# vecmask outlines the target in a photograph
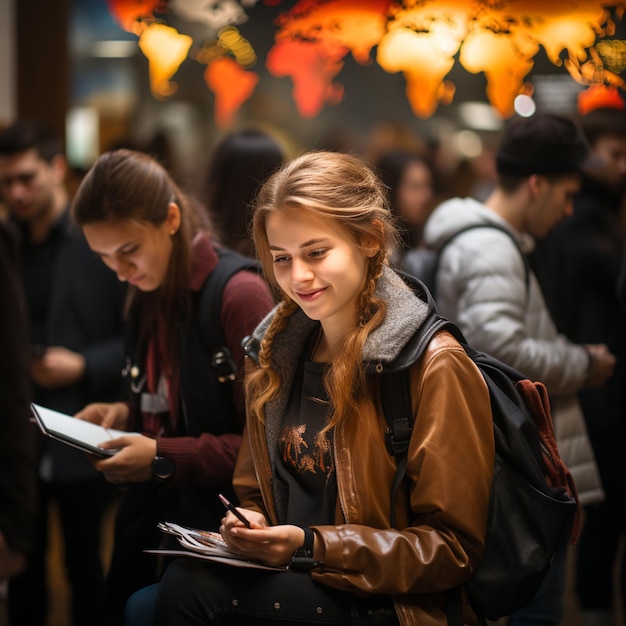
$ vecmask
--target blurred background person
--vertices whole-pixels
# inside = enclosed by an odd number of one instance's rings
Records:
[[[548,306],[559,330],[574,342],[606,344],[617,360],[614,374],[603,387],[581,389],[579,396],[606,495],[604,502],[587,507],[582,535],[577,546],[576,588],[584,626],[611,626],[619,599],[614,597],[614,571],[618,572],[618,588],[623,608],[626,601],[626,556],[620,546],[626,531],[626,457],[624,453],[626,442],[626,323],[618,292],[620,270],[623,266],[625,241],[620,222],[620,213],[626,187],[626,111],[612,108],[594,110],[579,119],[590,147],[591,158],[583,169],[581,187],[573,201],[573,213],[537,244],[530,261],[540,281]]]
[[[472,198],[452,198],[437,207],[427,223],[425,238],[441,254],[436,274],[436,292],[439,312],[457,323],[473,347],[491,354],[534,380],[544,382],[550,396],[551,411],[559,452],[575,479],[581,505],[600,502],[604,496],[598,467],[601,459],[596,461],[577,394],[582,389],[604,385],[614,372],[615,357],[602,341],[574,341],[559,332],[546,305],[538,281],[528,265],[527,255],[532,250],[534,239],[545,236],[558,222],[572,213],[572,198],[580,187],[580,168],[589,155],[582,129],[569,118],[551,114],[539,114],[532,117],[514,119],[504,128],[496,156],[498,183],[484,204]],[[567,543],[563,541],[533,601],[507,618],[509,626],[557,626],[563,618],[567,573]]]
[[[410,273],[420,275],[420,251],[423,247],[423,232],[424,226],[434,207],[434,195],[435,177],[433,169],[427,158],[418,152],[400,148],[394,148],[380,154],[375,164],[377,173],[387,189],[391,212],[397,219],[401,237],[400,247],[392,252],[390,259],[394,265]]]
[[[35,434],[29,421],[31,392],[29,377],[29,358],[30,342],[22,288],[18,270],[18,258],[15,238],[5,222],[0,221],[0,316],[2,322],[0,326],[0,426],[0,586],[5,586],[8,579],[23,569],[32,546],[36,505],[36,465]]]
[[[71,415],[95,398],[117,398],[122,391],[123,343],[123,302],[125,289],[92,254],[80,230],[70,224],[68,195],[65,185],[67,164],[59,137],[34,122],[18,121],[0,133],[0,191],[13,222],[19,231],[22,275],[33,347],[30,371],[33,384],[33,399],[37,403]],[[10,626],[44,626],[47,612],[47,588],[46,561],[51,502],[58,507],[63,539],[64,560],[71,591],[72,626],[97,625],[103,590],[103,566],[101,558],[101,522],[111,493],[106,483],[81,452],[47,438],[42,444],[39,465],[39,505],[36,520],[36,541],[26,570],[11,580],[9,587]]]
[[[282,163],[286,156],[286,150],[279,141],[264,131],[253,129],[246,129],[233,132],[225,136],[217,143],[212,152],[204,183],[204,198],[219,239],[226,247],[251,257],[255,256],[253,243],[249,232],[252,203],[257,190],[263,181]]]

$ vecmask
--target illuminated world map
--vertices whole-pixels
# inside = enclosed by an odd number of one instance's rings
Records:
[[[565,68],[576,81],[589,87],[588,101],[596,95],[599,87],[617,90],[625,87],[621,74],[625,66],[624,42],[609,39],[615,32],[614,18],[621,19],[626,2],[606,3],[593,0],[429,0],[301,0],[278,15],[273,43],[264,60],[267,70],[275,77],[288,77],[293,85],[292,96],[299,114],[305,118],[315,117],[325,105],[341,102],[344,91],[338,80],[348,54],[361,66],[375,62],[388,73],[402,73],[406,84],[406,96],[416,117],[430,117],[441,103],[450,103],[457,88],[447,77],[457,61],[467,72],[485,75],[487,100],[504,119],[512,115],[514,98],[530,89],[525,81],[533,68],[535,55],[542,49],[551,63]],[[169,13],[205,25],[208,34],[193,59],[206,65],[205,82],[216,98],[216,123],[223,127],[232,124],[237,111],[252,94],[260,78],[252,69],[258,61],[256,52],[234,25],[253,19],[256,0],[192,2],[188,0],[107,0],[110,12],[120,27],[139,36],[139,46],[149,61],[152,94],[159,98],[167,98],[176,90],[172,78],[193,47],[189,37],[164,24]],[[266,0],[266,4],[281,5],[278,0]]]

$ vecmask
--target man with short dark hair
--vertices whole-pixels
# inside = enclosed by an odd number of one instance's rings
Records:
[[[471,344],[513,366],[530,378],[545,383],[551,397],[553,418],[561,455],[574,475],[581,500],[587,503],[601,501],[603,493],[576,392],[585,386],[601,385],[611,376],[615,359],[604,345],[574,343],[558,333],[544,301],[537,279],[529,268],[526,254],[533,248],[533,238],[545,236],[557,223],[571,213],[574,194],[579,190],[579,170],[588,155],[587,144],[578,126],[567,118],[551,115],[537,115],[529,119],[521,118],[508,124],[502,134],[496,157],[497,183],[484,204],[470,198],[453,198],[436,208],[426,225],[425,241],[433,249],[442,249],[436,279],[436,294],[440,312],[457,323]],[[509,624],[517,626],[528,624],[557,625],[562,617],[566,575],[566,547],[564,543],[536,596],[529,606],[510,617]]]
[[[576,590],[584,626],[609,626],[614,623],[616,607],[614,573],[617,567],[623,611],[626,610],[626,555],[620,547],[626,533],[626,340],[626,321],[622,304],[624,289],[620,292],[620,270],[626,275],[625,241],[621,214],[626,184],[626,111],[618,109],[596,109],[579,119],[590,148],[592,159],[583,169],[581,190],[574,196],[573,213],[540,242],[530,260],[542,286],[548,305],[559,330],[576,342],[606,343],[617,358],[615,373],[604,387],[582,390],[579,396],[606,495],[602,503],[587,507],[583,531],[577,547]]]
[[[95,399],[119,399],[123,391],[121,372],[123,365],[123,312],[124,288],[91,252],[79,229],[70,223],[68,195],[64,184],[67,166],[60,141],[54,134],[35,123],[17,122],[0,133],[0,194],[19,233],[22,275],[33,345],[30,362],[34,401],[67,414],[73,414]],[[45,440],[39,464],[39,511],[36,521],[36,537],[33,553],[24,572],[11,580],[9,588],[10,626],[44,626],[47,602],[45,567],[50,502],[56,503],[61,521],[66,569],[72,593],[73,626],[91,626],[99,624],[103,577],[100,553],[100,532],[102,516],[107,502],[108,487],[83,454],[59,443]]]

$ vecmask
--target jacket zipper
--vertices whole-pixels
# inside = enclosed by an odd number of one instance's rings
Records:
[[[337,492],[341,510],[343,514],[346,523],[350,523],[350,521],[342,494],[342,490],[338,480],[337,485]],[[339,474],[337,470],[339,466],[338,464],[337,447],[337,428],[335,428],[333,435],[333,454],[335,466],[335,475],[337,478]]]

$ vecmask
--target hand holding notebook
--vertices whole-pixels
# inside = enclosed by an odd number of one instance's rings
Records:
[[[118,451],[115,449],[103,449],[99,445],[108,440],[131,434],[138,434],[104,427],[84,420],[77,419],[69,415],[32,403],[31,408],[34,418],[43,433],[48,436],[87,453],[101,457],[113,456]]]

